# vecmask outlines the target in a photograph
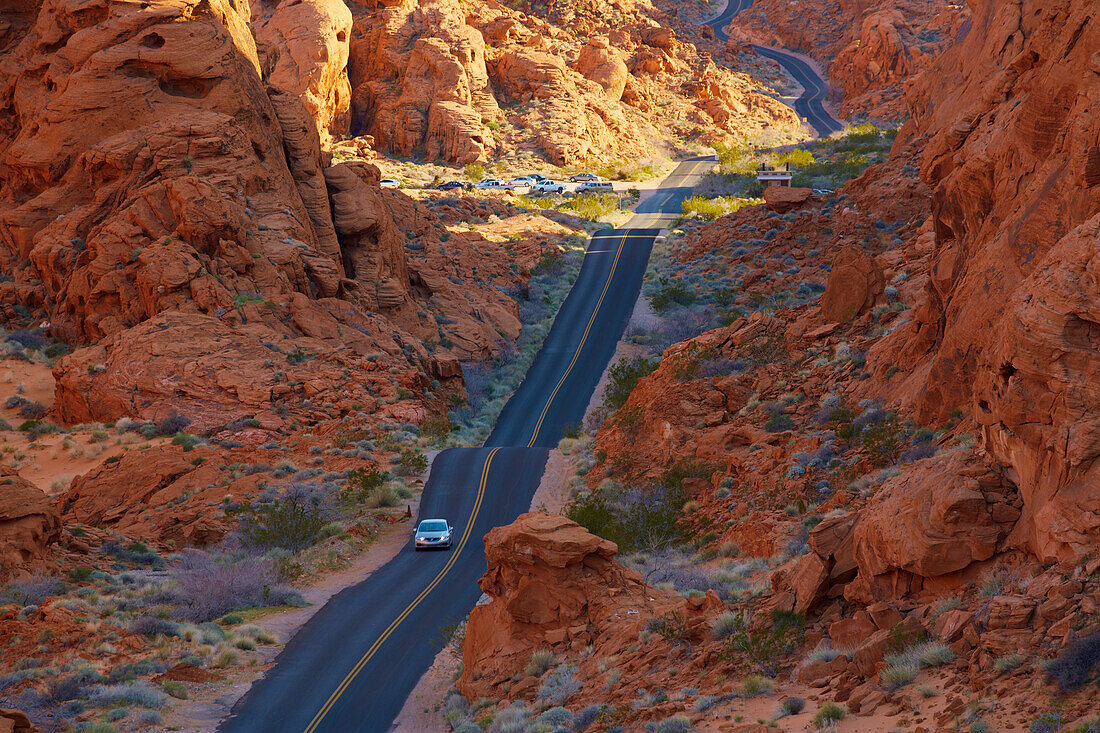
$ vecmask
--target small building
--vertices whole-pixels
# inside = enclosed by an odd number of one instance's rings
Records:
[[[790,187],[794,173],[790,170],[790,163],[786,164],[784,169],[780,170],[774,168],[762,162],[757,172],[757,180],[765,186],[781,186]]]

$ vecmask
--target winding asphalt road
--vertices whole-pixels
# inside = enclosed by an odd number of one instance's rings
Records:
[[[793,107],[797,113],[811,125],[819,136],[826,136],[843,129],[843,125],[824,108],[823,102],[827,94],[828,88],[826,83],[811,66],[797,56],[776,48],[753,45],[754,50],[760,55],[778,62],[803,88],[803,94],[794,102]],[[724,30],[732,21],[735,16],[752,6],[752,0],[730,0],[723,14],[705,23],[712,28],[719,39],[725,40],[730,37]]]
[[[623,331],[638,295],[650,252],[662,226],[676,221],[696,179],[716,163],[712,158],[698,158],[681,163],[654,194],[642,203],[627,229],[604,230],[591,238],[580,274],[524,381],[505,407],[484,447],[446,450],[436,457],[421,499],[421,517],[446,517],[457,527],[454,548],[447,552],[415,553],[410,544],[386,565],[329,600],[286,646],[264,678],[255,683],[218,729],[226,733],[368,732],[388,730],[414,687],[443,645],[442,628],[465,617],[481,595],[476,582],[486,567],[482,537],[493,527],[506,524],[528,509],[542,476],[550,447],[557,445],[566,427],[578,423]]]

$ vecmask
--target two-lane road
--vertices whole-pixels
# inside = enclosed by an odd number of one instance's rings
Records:
[[[824,101],[828,92],[828,85],[810,64],[793,54],[776,48],[753,45],[754,50],[760,55],[777,62],[804,89],[803,93],[792,105],[796,112],[811,125],[819,136],[826,136],[843,129],[843,125],[824,108]],[[752,6],[752,0],[729,0],[727,7],[719,16],[706,22],[714,31],[717,37],[722,40],[730,38],[724,29],[733,21],[734,17]]]
[[[602,231],[591,238],[581,270],[524,382],[506,405],[485,447],[446,450],[436,457],[421,500],[420,516],[448,518],[457,530],[451,551],[417,553],[409,546],[366,579],[334,596],[289,642],[265,677],[254,684],[218,729],[227,733],[367,732],[388,730],[413,688],[443,645],[442,628],[465,617],[481,594],[476,582],[486,567],[482,539],[490,528],[506,524],[528,509],[543,474],[549,447],[556,445],[567,426],[577,425],[622,333],[637,298],[652,246],[663,224],[673,223],[698,177],[716,163],[711,157],[684,161],[640,207],[629,228]]]

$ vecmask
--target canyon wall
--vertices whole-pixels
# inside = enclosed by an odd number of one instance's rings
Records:
[[[1016,539],[1046,560],[1072,556],[1095,546],[1100,520],[1096,459],[1100,453],[1097,413],[1100,403],[1094,383],[1100,363],[1096,355],[1096,235],[1100,221],[1100,32],[1088,2],[997,2],[973,1],[973,18],[959,44],[941,57],[914,85],[907,100],[912,120],[902,135],[918,138],[924,150],[921,174],[933,191],[932,212],[935,240],[931,280],[913,319],[882,344],[878,369],[886,369],[886,360],[917,364],[911,378],[913,407],[924,421],[941,418],[957,407],[969,404],[982,427],[984,445],[997,461],[1011,467],[1025,500],[1025,519]]]

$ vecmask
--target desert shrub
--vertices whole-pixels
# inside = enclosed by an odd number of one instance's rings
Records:
[[[561,665],[550,672],[539,686],[537,695],[540,700],[544,700],[553,705],[562,705],[582,687],[582,683],[576,679],[576,667],[571,665]]]
[[[659,722],[656,728],[657,733],[688,733],[691,729],[690,721],[686,716],[680,715],[675,715]]]
[[[794,429],[795,425],[792,418],[784,412],[776,412],[771,414],[764,424],[764,428],[769,432],[775,433],[782,432]]]
[[[90,693],[90,703],[95,706],[103,708],[122,705],[133,705],[149,708],[161,708],[165,703],[167,698],[163,691],[145,682],[136,681],[114,685],[103,685],[93,688]]]
[[[145,659],[116,665],[112,668],[108,676],[107,681],[114,683],[133,681],[142,676],[147,676],[163,670],[163,666],[159,666],[151,660]]]
[[[183,682],[172,680],[166,680],[162,683],[162,687],[165,692],[172,697],[178,699],[188,699],[189,697],[187,686]]]
[[[652,288],[652,293],[649,298],[651,305],[656,312],[662,314],[672,308],[689,306],[696,301],[697,295],[686,283],[679,279],[671,280],[665,276],[660,276]]]
[[[695,195],[682,202],[682,214],[684,218],[697,219],[704,221],[713,221],[722,216],[738,211],[744,206],[762,203],[760,199],[724,197],[709,198],[704,196]]]
[[[722,639],[727,637],[739,629],[740,616],[736,613],[732,612],[726,612],[718,616],[712,624],[712,633],[715,639]]]
[[[218,618],[235,609],[277,605],[299,605],[303,602],[296,593],[278,583],[275,563],[265,558],[237,558],[209,554],[198,550],[187,549],[171,565],[170,576],[178,587],[172,600],[181,605],[179,613],[182,617],[195,621],[208,621]]]
[[[766,621],[754,624],[743,614],[738,614],[734,631],[728,635],[726,647],[724,651],[725,655],[736,659],[745,659],[766,674],[773,675],[778,673],[780,669],[797,647],[801,639],[805,623],[804,615],[774,609]]]
[[[179,636],[179,628],[178,624],[162,618],[151,616],[139,616],[131,621],[129,625],[129,629],[132,633],[152,637],[160,635],[174,637]]]
[[[1047,667],[1048,676],[1058,684],[1059,689],[1063,692],[1072,691],[1082,686],[1089,680],[1093,670],[1100,661],[1100,631],[1076,640],[1068,646],[1064,652]]]
[[[1029,733],[1058,733],[1061,729],[1064,723],[1063,717],[1059,713],[1051,711],[1041,714],[1032,723],[1029,727]]]
[[[527,675],[532,676],[540,677],[555,664],[555,658],[553,654],[550,650],[536,650],[533,654],[526,669]]]
[[[114,541],[106,541],[101,547],[101,552],[123,562],[159,568],[163,565],[163,560],[142,542],[134,542],[124,545]]]
[[[678,518],[687,497],[678,481],[660,481],[647,487],[636,489],[628,489],[617,484],[605,484],[588,494],[574,500],[566,509],[567,516],[593,533],[617,543],[622,553],[648,547],[655,547],[680,541],[684,537]]]
[[[65,593],[68,589],[65,583],[58,578],[45,575],[40,572],[37,572],[28,578],[11,581],[0,587],[0,605],[15,604],[23,607],[40,605],[49,597]]]
[[[604,711],[608,709],[607,705],[594,704],[585,707],[575,715],[572,727],[572,731],[584,731],[595,722]]]
[[[812,724],[819,728],[826,727],[842,719],[846,716],[847,712],[846,708],[834,702],[826,702],[819,707],[812,720]]]
[[[263,505],[254,505],[243,511],[239,531],[244,545],[251,549],[264,552],[278,548],[297,551],[315,544],[321,537],[321,530],[329,522],[322,508],[319,496],[288,492],[282,499]]]
[[[742,693],[747,697],[754,697],[763,694],[770,694],[774,688],[772,681],[759,675],[754,674],[746,677],[742,685]]]
[[[582,193],[566,200],[562,205],[563,209],[570,210],[578,216],[591,221],[597,221],[617,210],[619,206],[619,200],[617,194],[587,193]]]
[[[608,371],[608,382],[603,398],[603,407],[606,412],[612,412],[619,409],[624,405],[640,379],[652,373],[659,364],[659,359],[637,356],[629,359],[621,359],[611,366]]]
[[[413,448],[405,448],[401,453],[396,466],[395,471],[398,475],[409,476],[419,475],[424,472],[428,466],[428,459],[422,452]]]
[[[538,725],[545,726],[549,730],[553,730],[560,727],[567,728],[572,726],[575,717],[571,710],[564,707],[559,706],[548,709],[539,715],[536,721]]]
[[[180,415],[173,411],[167,416],[161,420],[155,423],[155,427],[153,433],[153,437],[169,436],[173,436],[184,431],[185,428],[191,424],[191,419],[184,416]]]
[[[24,401],[18,411],[21,417],[28,419],[38,419],[44,416],[48,409],[38,401]]]
[[[1025,660],[1024,655],[1019,653],[1014,653],[998,658],[995,662],[995,667],[999,673],[1004,673],[1017,669]]]
[[[834,649],[827,643],[822,643],[809,654],[807,658],[810,661],[819,661],[830,662],[842,654],[841,652]]]
[[[142,710],[138,716],[138,722],[143,725],[152,726],[161,724],[162,720],[162,717],[159,712],[152,710]]]
[[[883,687],[889,690],[894,690],[912,682],[918,676],[919,672],[917,666],[903,665],[891,665],[883,669],[880,674],[880,681]]]
[[[799,697],[788,697],[781,702],[777,713],[778,717],[790,715],[797,715],[805,708],[806,700]]]
[[[691,629],[685,616],[678,611],[671,611],[659,617],[652,619],[647,623],[646,627],[650,632],[658,634],[670,642],[677,643],[687,640],[691,635]]]

